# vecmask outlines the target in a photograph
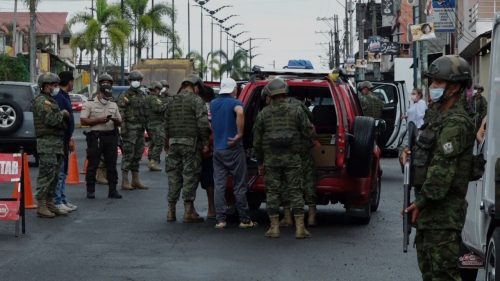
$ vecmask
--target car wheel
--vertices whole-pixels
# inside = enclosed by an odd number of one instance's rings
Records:
[[[496,228],[494,231],[492,236],[488,244],[486,257],[485,264],[486,277],[485,280],[488,281],[496,281],[495,277],[496,275],[496,268],[499,267],[500,269],[500,261],[496,256],[496,248],[500,246],[500,228]]]
[[[371,117],[361,116],[357,116],[354,122],[354,127],[353,132],[354,136],[351,142],[349,164],[348,162],[347,171],[351,177],[368,177],[372,166],[373,152],[375,136],[375,120]]]
[[[254,211],[259,210],[262,202],[257,194],[251,193],[253,192],[248,192],[247,195],[247,200],[249,208],[249,210]]]
[[[381,193],[381,174],[378,170],[377,175],[374,179],[373,188],[371,196],[371,203],[370,201],[371,207],[370,205],[371,209],[372,212],[376,212],[378,209],[380,201]]]
[[[23,111],[21,107],[15,102],[11,100],[0,100],[0,135],[8,135],[17,131],[20,127],[23,121],[24,116],[23,115]]]

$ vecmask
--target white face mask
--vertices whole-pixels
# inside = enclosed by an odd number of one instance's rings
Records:
[[[432,102],[437,102],[441,99],[444,94],[445,90],[444,88],[432,88],[434,89],[430,89],[429,91]]]
[[[53,97],[57,95],[59,93],[60,89],[61,88],[58,87],[54,88],[51,94],[52,97],[53,95]]]
[[[166,88],[164,87],[163,87],[160,92],[162,94],[166,92]]]
[[[130,83],[131,87],[135,88],[139,88],[141,84],[140,81],[133,81]]]

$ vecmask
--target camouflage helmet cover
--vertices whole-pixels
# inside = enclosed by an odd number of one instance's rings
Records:
[[[262,95],[267,96],[265,95],[272,97],[278,95],[284,94],[288,94],[289,90],[288,84],[282,79],[280,78],[276,78],[272,80],[263,88]]]
[[[98,81],[99,84],[103,82],[104,81],[110,81],[111,83],[111,85],[114,81],[114,80],[111,75],[108,74],[108,73],[104,73],[100,75],[99,74]]]
[[[198,85],[203,86],[203,82],[200,76],[199,76],[195,74],[191,74],[187,76],[186,76],[181,83],[181,84],[185,84],[183,83],[188,82],[194,85]]]
[[[41,89],[44,84],[60,83],[60,79],[59,76],[54,73],[49,72],[47,73],[41,74],[38,78],[38,84]]]
[[[163,87],[162,83],[161,83],[157,81],[153,81],[150,85],[149,88],[150,90],[157,89],[161,90]]]
[[[128,80],[133,81],[141,80],[145,77],[143,75],[140,71],[134,70],[135,71],[131,71],[129,75]]]
[[[160,84],[161,83],[163,87],[169,87],[169,84],[167,80],[160,80]]]
[[[362,90],[363,88],[367,88],[371,90],[373,88],[373,84],[369,81],[363,81],[358,84],[358,90]]]
[[[461,57],[457,55],[446,55],[440,57],[431,63],[426,74],[425,74],[428,78],[444,80],[450,82],[466,82],[468,87],[470,87],[472,83],[471,73],[469,64],[466,60]]]

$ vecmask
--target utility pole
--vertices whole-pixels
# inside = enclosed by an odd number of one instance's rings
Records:
[[[188,14],[188,55],[191,51],[190,42],[191,35],[190,34],[190,0],[188,0],[188,10],[187,8]]]
[[[334,18],[334,45],[335,51],[334,49],[335,59],[335,67],[337,70],[340,66],[340,56],[339,47],[340,43],[339,38],[338,17],[338,15],[335,15]]]
[[[94,56],[93,58],[94,52],[93,48],[89,51],[91,51],[90,66],[90,76],[89,93],[89,97],[91,97],[93,93],[93,89],[94,73],[93,69],[94,67],[93,62]],[[91,3],[91,15],[93,19],[94,17],[94,0],[92,0]],[[97,44],[100,44],[100,42],[97,42]],[[100,37],[99,35],[98,37]]]
[[[348,7],[349,15],[349,55],[353,56],[354,41],[353,36],[354,32],[353,19],[353,12],[354,12],[352,0],[348,0],[348,4],[349,8]]]
[[[427,71],[427,66],[428,62],[427,57],[428,52],[427,47],[427,42],[424,40],[419,42],[420,50],[420,56],[419,60],[420,62],[419,66],[420,70],[420,76],[419,78],[420,88],[422,88],[428,83],[422,83],[424,78],[424,73],[428,72]],[[422,2],[419,5],[419,22],[421,23],[425,23],[426,21],[425,6]],[[426,92],[425,90],[424,93]]]
[[[122,44],[121,51],[121,56],[120,75],[120,85],[123,86],[125,85],[124,76],[124,70],[125,60],[124,58],[125,54],[124,50],[124,46]],[[121,0],[121,5],[120,3],[121,10],[121,14],[123,20],[124,17],[124,0]]]
[[[345,33],[344,31],[344,63],[346,62],[349,55],[349,33],[350,35],[349,26],[349,0],[346,0],[345,3],[345,12],[344,29]]]
[[[172,30],[173,34],[172,43],[172,60],[175,56],[176,44],[175,24],[175,0],[172,0],[172,8],[173,12],[172,21]],[[165,56],[168,57],[168,54]]]
[[[30,79],[32,83],[36,82],[37,75],[36,72],[36,9],[37,1],[35,0],[29,0],[30,20],[30,27],[29,31],[30,43],[30,51],[29,55],[30,63]]]
[[[14,56],[18,55],[17,54],[17,46],[16,41],[17,29],[16,24],[17,12],[17,8],[18,0],[15,0],[14,11],[13,23],[12,32],[12,45],[14,52]]]
[[[365,20],[359,17],[360,16],[366,14],[366,4],[362,3],[359,3],[357,7],[358,7],[362,10],[361,11],[357,11],[357,17],[358,28],[359,46],[358,59],[364,59],[364,36],[365,24]],[[365,69],[363,68],[358,68],[358,81],[362,81],[365,80]]]
[[[151,59],[155,58],[154,57],[154,28],[152,25],[151,34]],[[151,8],[153,11],[154,7],[154,0],[151,0]]]
[[[371,22],[372,36],[376,36],[377,34],[377,23],[376,8],[376,4],[374,0],[370,1],[370,8],[372,19],[371,17]],[[381,79],[380,67],[380,63],[378,62],[373,62],[373,72],[375,80],[380,81]]]

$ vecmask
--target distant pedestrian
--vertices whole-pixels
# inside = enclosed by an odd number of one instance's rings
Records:
[[[239,100],[235,98],[237,91],[236,82],[230,78],[226,78],[221,81],[221,86],[218,98],[211,102],[212,126],[214,137],[214,152],[213,161],[214,171],[216,218],[217,222],[215,228],[226,228],[226,213],[227,205],[225,197],[228,175],[231,175],[233,184],[232,190],[236,200],[236,205],[240,221],[239,228],[249,228],[253,227],[257,224],[252,222],[249,216],[248,202],[246,197],[247,189],[247,168],[245,151],[242,144],[242,140],[244,129],[244,113],[243,104]]]
[[[34,124],[37,141],[37,150],[40,160],[36,191],[37,207],[37,213],[38,217],[47,218],[52,218],[58,215],[67,215],[67,212],[55,207],[53,200],[64,156],[64,137],[66,122],[70,117],[69,111],[64,110],[60,110],[58,104],[54,98],[59,92],[59,77],[53,73],[47,73],[39,75],[38,84],[41,93],[34,99],[33,114]]]
[[[487,107],[488,107],[486,98],[483,96],[484,88],[480,85],[475,85],[474,88],[474,95],[472,99],[471,105],[472,109],[471,117],[472,117],[475,125],[476,131],[476,132],[479,130],[481,122],[486,115],[487,113]]]
[[[407,121],[408,122],[413,122],[416,126],[418,129],[423,125],[424,121],[424,117],[427,110],[427,106],[425,101],[423,98],[423,94],[421,89],[415,89],[412,90],[410,98],[411,99],[411,103],[409,108],[407,111],[407,116],[403,116]]]
[[[196,212],[194,208],[194,201],[201,171],[201,161],[203,152],[208,152],[208,141],[210,133],[210,126],[208,121],[206,105],[198,95],[203,89],[203,83],[200,77],[196,75],[189,75],[182,82],[178,93],[174,95],[172,101],[168,103],[167,108],[165,131],[168,142],[166,143],[167,151],[166,170],[168,177],[168,206],[167,221],[171,222],[176,220],[176,204],[180,196],[181,190],[184,203],[184,222],[199,222],[203,221]]]
[[[74,129],[74,119],[71,101],[69,94],[73,89],[74,78],[72,72],[68,71],[64,71],[59,74],[60,82],[60,91],[54,98],[58,103],[60,110],[65,110],[69,112],[69,118],[65,120],[66,122],[66,126],[64,134],[64,154],[63,163],[59,174],[59,178],[55,193],[55,206],[59,209],[67,212],[76,211],[77,206],[68,202],[65,192],[66,183],[65,183],[68,172],[68,168],[69,160],[68,162],[69,153],[75,151],[75,145],[72,136]]]
[[[86,125],[91,126],[90,131],[86,133],[88,166],[86,175],[87,199],[95,199],[96,170],[103,155],[104,160],[109,189],[108,194],[108,198],[115,199],[121,199],[122,197],[117,190],[118,174],[116,169],[117,159],[118,137],[118,126],[120,126],[122,119],[116,103],[112,101],[112,78],[107,74],[102,74],[99,78],[99,87],[95,98],[91,101],[86,102],[83,107],[80,118],[82,125]]]

